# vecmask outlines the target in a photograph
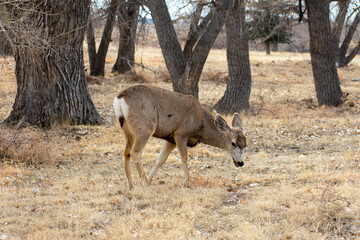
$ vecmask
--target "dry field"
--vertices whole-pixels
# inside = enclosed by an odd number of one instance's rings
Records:
[[[185,188],[178,152],[175,150],[155,178],[151,188],[144,186],[133,167],[135,189],[129,193],[123,167],[124,137],[115,119],[112,108],[113,98],[120,89],[144,78],[147,83],[171,89],[159,48],[137,48],[137,60],[155,71],[136,69],[138,76],[110,74],[110,70],[116,58],[116,49],[113,45],[110,51],[106,67],[107,74],[100,84],[89,84],[92,99],[107,123],[102,126],[78,126],[60,125],[46,131],[31,127],[23,129],[0,127],[0,239],[340,239],[360,239],[360,82],[350,81],[360,76],[360,61],[355,60],[350,66],[339,70],[342,90],[349,93],[346,104],[338,108],[317,108],[309,54],[273,53],[270,57],[261,52],[251,52],[251,61],[253,85],[250,102],[251,112],[242,116],[248,139],[245,166],[237,169],[225,152],[202,144],[189,150],[189,160],[191,188]],[[224,78],[226,70],[225,50],[213,50],[207,62],[200,86],[200,99],[203,104],[213,106],[222,95],[225,88]],[[0,58],[0,121],[4,120],[10,113],[16,93],[16,82],[14,74],[14,61],[10,58]],[[150,172],[161,147],[161,140],[152,139],[145,150],[143,160],[146,173]]]

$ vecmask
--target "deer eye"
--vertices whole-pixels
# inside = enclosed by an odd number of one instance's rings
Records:
[[[236,145],[233,141],[232,143],[232,146],[235,147],[236,147]]]

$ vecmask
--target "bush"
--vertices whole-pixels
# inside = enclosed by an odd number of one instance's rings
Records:
[[[46,164],[55,162],[57,158],[56,149],[53,145],[49,144],[49,137],[48,133],[40,130],[34,129],[12,129],[0,127],[0,162],[6,161],[18,163],[23,163],[27,165],[38,164]]]

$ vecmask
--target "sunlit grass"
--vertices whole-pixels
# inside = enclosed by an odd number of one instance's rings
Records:
[[[349,66],[338,70],[343,91],[349,93],[348,101],[353,101],[353,106],[345,104],[338,108],[317,108],[309,54],[291,53],[273,53],[269,57],[262,52],[251,52],[252,88],[249,113],[242,116],[248,139],[245,166],[237,169],[224,151],[215,148],[201,145],[189,150],[189,160],[191,188],[184,188],[184,179],[177,149],[173,152],[153,180],[153,185],[149,189],[140,179],[133,167],[135,189],[129,193],[123,166],[124,137],[113,114],[112,101],[121,88],[133,84],[139,78],[109,73],[116,58],[116,45],[112,43],[106,65],[106,75],[101,84],[89,84],[92,98],[99,112],[108,122],[102,126],[73,126],[61,125],[45,132],[31,127],[21,129],[0,127],[0,236],[9,239],[249,239],[355,239],[360,237],[360,104],[359,83],[351,80],[360,76],[360,64],[357,59]],[[225,91],[227,73],[225,50],[213,50],[208,59],[200,86],[200,102],[212,107]],[[147,47],[138,47],[135,60],[154,71],[136,67],[136,74],[145,78],[148,83],[172,89],[160,49]],[[14,61],[10,58],[0,58],[0,121],[4,120],[10,113],[16,92],[16,82],[14,74]],[[143,161],[146,173],[150,173],[162,145],[162,140],[151,139],[144,152]],[[229,122],[232,116],[225,116]]]

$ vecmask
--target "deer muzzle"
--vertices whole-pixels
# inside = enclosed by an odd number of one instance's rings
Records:
[[[241,167],[245,164],[244,163],[243,161],[236,161],[234,158],[233,161],[236,167]]]

